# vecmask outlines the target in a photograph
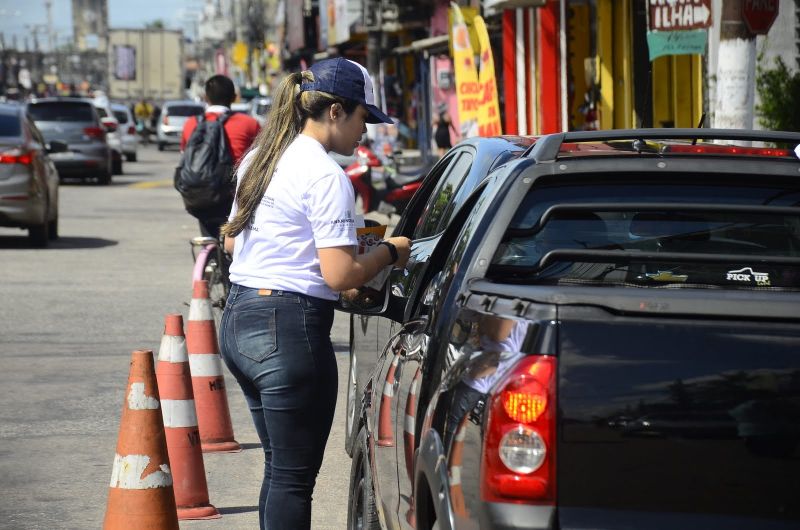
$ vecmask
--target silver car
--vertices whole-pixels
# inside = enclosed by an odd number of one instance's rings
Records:
[[[111,183],[112,165],[112,151],[107,143],[106,132],[91,101],[79,98],[43,98],[28,102],[27,111],[46,141],[58,140],[66,143],[69,148],[66,152],[53,153],[51,157],[62,179],[66,177],[89,178],[97,178],[100,184],[107,184]]]
[[[267,118],[272,106],[272,97],[257,97],[250,101],[250,115],[258,121],[261,127],[265,126]]]
[[[0,225],[28,229],[31,245],[39,247],[43,247],[58,236],[59,188],[59,180],[58,173],[48,154],[48,149],[53,153],[67,151],[67,144],[54,140],[48,145],[34,123],[26,114],[23,106],[15,104],[0,104]]]
[[[135,121],[130,109],[125,105],[113,103],[111,106],[113,113],[119,124],[118,132],[121,140],[121,146],[122,152],[125,157],[126,161],[132,162],[137,160],[137,154],[138,140]]]
[[[206,107],[203,104],[192,101],[176,101],[166,101],[162,108],[157,125],[157,143],[159,151],[163,151],[167,145],[180,145],[184,125],[189,117],[199,115],[203,113]]]

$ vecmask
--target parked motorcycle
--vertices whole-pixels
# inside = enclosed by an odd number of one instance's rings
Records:
[[[357,196],[361,196],[364,212],[376,211],[385,215],[402,214],[414,194],[420,187],[427,172],[427,168],[419,168],[412,171],[404,172],[398,168],[391,154],[381,159],[368,147],[361,145],[355,151],[356,160],[345,169],[345,171],[354,187]]]

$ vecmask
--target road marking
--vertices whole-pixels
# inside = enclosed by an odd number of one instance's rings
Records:
[[[130,184],[129,187],[137,189],[148,189],[162,187],[173,187],[173,179],[164,179],[162,180],[141,182]]]

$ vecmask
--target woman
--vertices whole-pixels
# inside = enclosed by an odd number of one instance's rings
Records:
[[[230,276],[232,286],[221,325],[220,340],[222,356],[244,392],[265,453],[265,468],[259,504],[260,528],[274,530],[310,528],[311,497],[332,422],[337,394],[337,368],[330,336],[337,293],[363,285],[387,265],[404,266],[410,253],[410,240],[394,236],[368,254],[356,255],[354,188],[338,164],[326,154],[330,151],[351,155],[369,123],[392,122],[375,107],[371,81],[364,67],[339,57],[314,64],[309,71],[291,74],[279,86],[268,122],[238,170],[238,190],[229,223],[222,228],[229,241],[235,240]]]
[[[445,110],[439,113],[438,117],[434,122],[434,127],[435,131],[434,135],[434,139],[436,143],[439,156],[442,157],[452,146],[450,134],[451,128],[456,135],[457,132],[448,112]]]

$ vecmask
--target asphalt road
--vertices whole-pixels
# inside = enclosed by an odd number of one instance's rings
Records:
[[[178,159],[177,151],[158,152],[152,147],[139,149],[139,162],[125,163],[123,176],[115,176],[110,187],[69,181],[60,187],[60,238],[47,249],[29,249],[25,231],[0,227],[0,494],[0,528],[29,529],[82,529],[102,527],[131,352],[143,348],[158,350],[165,314],[177,312],[187,317],[192,263],[188,241],[198,233],[196,221],[184,212],[180,198],[171,183],[172,170]],[[224,516],[219,520],[180,522],[181,529],[258,529],[257,502],[263,467],[263,455],[240,390],[226,371],[227,390],[235,436],[245,449],[239,454],[206,454],[204,460],[211,501]],[[348,315],[337,313],[333,334],[339,368],[339,392],[334,423],[314,497],[313,529],[345,529],[350,460],[342,448],[347,366]]]

